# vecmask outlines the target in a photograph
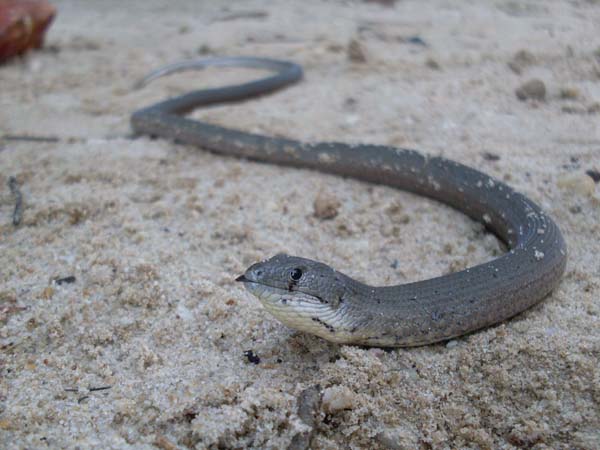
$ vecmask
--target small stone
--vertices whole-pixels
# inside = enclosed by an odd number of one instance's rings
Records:
[[[301,421],[311,429],[295,434],[290,444],[287,448],[287,450],[305,450],[311,448],[311,441],[315,430],[314,429],[317,425],[317,420],[320,403],[321,402],[320,389],[320,385],[314,385],[301,392],[297,400],[297,414]]]
[[[507,64],[510,69],[515,73],[519,75],[522,73],[522,70],[520,66],[513,61],[509,61]]]
[[[46,32],[56,14],[56,8],[46,0],[32,0],[28,1],[12,0],[4,0],[0,2],[0,64],[12,57],[23,54],[32,49],[37,49],[42,47],[44,42]]]
[[[561,177],[557,182],[557,186],[562,189],[570,191],[580,195],[592,196],[595,190],[595,184],[593,178],[586,174],[569,174]]]
[[[441,65],[434,59],[430,57],[425,61],[425,65],[429,68],[433,70],[441,70]]]
[[[208,45],[206,44],[202,44],[196,51],[197,54],[202,55],[207,55],[213,53],[213,49]]]
[[[342,410],[352,409],[354,405],[354,400],[355,394],[346,387],[344,386],[332,386],[334,387],[327,388],[323,391],[322,402],[322,407],[326,413],[335,413]]]
[[[539,424],[531,420],[524,420],[522,424],[519,424],[512,429],[507,437],[507,441],[514,446],[521,448],[532,448],[536,443],[543,442],[545,437],[549,434],[548,428],[543,424]]]
[[[323,220],[334,219],[338,214],[339,208],[341,205],[338,199],[331,195],[320,192],[315,199],[313,206],[314,211],[313,213],[315,217]]]
[[[357,39],[352,39],[349,44],[347,50],[347,54],[350,61],[357,63],[365,63],[367,60],[365,52],[361,43]]]
[[[588,106],[587,110],[588,114],[596,114],[600,113],[600,102],[595,102]]]
[[[447,342],[446,347],[447,349],[451,349],[457,347],[458,345],[458,341],[456,340],[451,340]]]
[[[370,354],[380,359],[384,357],[386,353],[386,351],[380,348],[374,347],[373,347],[368,350],[369,354]]]
[[[397,0],[363,0],[367,3],[375,3],[381,5],[381,6],[392,7],[395,5],[396,1]]]
[[[405,450],[419,448],[418,443],[418,437],[412,430],[401,427],[396,428],[385,428],[373,438],[385,448],[391,450]]]
[[[253,350],[246,350],[248,351],[244,351],[244,355],[250,363],[255,364],[257,364],[256,365],[260,363],[260,357],[256,354],[255,354]]]
[[[586,174],[587,175],[592,178],[592,179],[595,183],[599,183],[600,181],[600,171],[591,169],[585,172]]]
[[[70,284],[75,282],[76,281],[76,277],[72,275],[69,276],[57,278],[53,280],[55,284],[59,285],[66,284]]]
[[[28,331],[32,331],[37,328],[40,324],[32,317],[26,323],[26,327]]]
[[[535,55],[531,52],[527,50],[522,49],[515,53],[513,60],[521,64],[528,64],[530,65],[535,63],[536,59]]]
[[[53,287],[49,286],[42,291],[41,297],[46,300],[48,300],[52,298],[54,294],[55,291]]]
[[[563,112],[569,114],[584,114],[588,111],[583,106],[575,105],[566,105],[561,107],[561,112]]]
[[[428,46],[427,42],[426,42],[419,36],[413,36],[406,38],[405,42],[409,43],[410,44],[417,45],[421,46],[426,47]]]
[[[573,87],[565,87],[560,89],[559,95],[561,99],[569,100],[573,100],[578,98],[580,95],[580,93],[578,89]]]
[[[523,84],[518,88],[516,89],[515,93],[518,99],[522,101],[529,99],[538,100],[544,100],[546,96],[546,87],[543,81],[536,79],[531,79]]]
[[[508,67],[517,74],[521,74],[524,68],[531,65],[535,64],[536,60],[535,56],[530,52],[526,50],[519,50],[508,63]]]
[[[489,152],[483,152],[482,155],[483,159],[484,159],[488,161],[496,161],[500,160],[500,156],[496,154]]]
[[[333,53],[342,53],[344,50],[344,46],[340,44],[336,43],[331,43],[326,46],[326,50]]]
[[[314,385],[301,392],[297,400],[298,415],[305,424],[312,427],[317,424],[316,419],[317,412],[321,400],[320,387],[319,385]]]
[[[162,450],[176,450],[178,447],[166,437],[163,435],[158,434],[154,442],[155,446]]]

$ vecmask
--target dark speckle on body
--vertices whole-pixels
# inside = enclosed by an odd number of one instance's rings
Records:
[[[322,325],[326,328],[332,333],[335,333],[335,328],[327,323],[321,320],[320,318],[316,317],[312,317],[311,319],[316,322]]]

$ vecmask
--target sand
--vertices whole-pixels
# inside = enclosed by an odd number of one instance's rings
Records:
[[[173,3],[155,1],[55,1],[59,14],[48,35],[46,49],[0,67],[0,135],[56,136],[55,143],[0,139],[0,448],[162,448],[274,448],[511,449],[600,449],[600,188],[585,171],[600,171],[600,4],[596,1],[513,2],[399,1],[390,6],[376,2],[201,2],[183,0]],[[195,117],[240,129],[301,139],[390,144],[455,159],[504,180],[539,203],[561,226],[569,247],[568,267],[560,287],[538,306],[502,324],[444,344],[388,351],[335,345],[285,327],[264,312],[259,302],[232,280],[252,263],[281,251],[319,260],[368,283],[391,284],[433,277],[492,259],[503,247],[479,225],[440,204],[396,190],[309,172],[220,157],[162,140],[132,138],[128,120],[132,110],[184,91],[249,79],[255,72],[235,70],[195,72],[163,79],[142,90],[132,90],[135,80],[164,63],[206,55],[258,55],[293,60],[305,66],[305,81],[266,98],[194,112]],[[518,100],[515,90],[533,78],[544,82],[545,98]],[[320,195],[339,203],[334,219],[315,218],[314,201]],[[21,225],[11,224],[15,200],[7,184],[13,175],[24,199]]]

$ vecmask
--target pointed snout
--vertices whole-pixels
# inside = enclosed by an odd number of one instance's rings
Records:
[[[249,283],[253,283],[260,282],[265,272],[263,266],[265,262],[260,262],[252,265],[241,275],[234,279],[238,282]]]

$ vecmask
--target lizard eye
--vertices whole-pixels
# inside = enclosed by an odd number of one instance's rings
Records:
[[[298,268],[294,268],[290,273],[290,276],[291,280],[296,281],[300,280],[303,274],[302,270]]]

